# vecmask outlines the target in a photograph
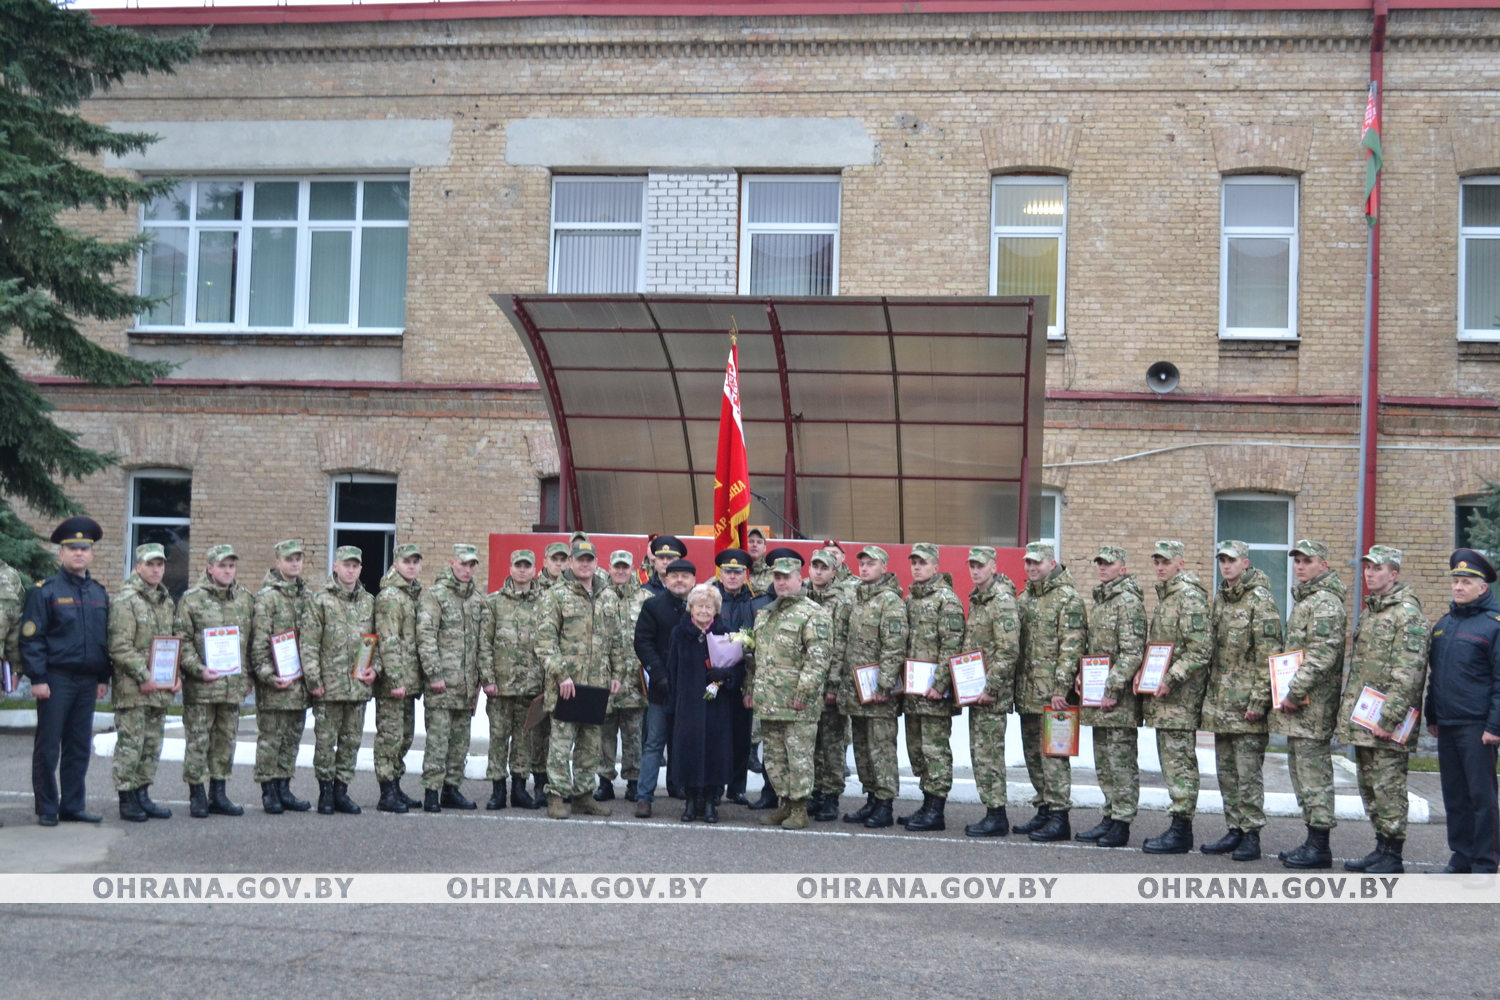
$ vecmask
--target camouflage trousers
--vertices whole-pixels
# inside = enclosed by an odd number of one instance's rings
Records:
[[[238,724],[238,704],[234,703],[184,704],[183,715],[186,743],[182,774],[185,782],[190,785],[203,784],[205,780],[227,780],[230,776]]]
[[[1355,746],[1359,787],[1365,810],[1377,833],[1396,840],[1405,840],[1409,807],[1407,770],[1408,756],[1407,751],[1361,746]]]
[[[470,727],[471,711],[467,709],[449,709],[424,707],[425,741],[422,786],[425,790],[440,790],[446,785],[457,787],[462,783],[470,742]]]
[[[1039,713],[1021,713],[1021,731],[1026,767],[1035,792],[1030,804],[1039,808],[1044,807],[1053,811],[1068,811],[1071,807],[1071,758],[1046,756],[1042,754],[1043,716]]]
[[[1227,827],[1245,832],[1256,832],[1265,826],[1263,769],[1268,737],[1268,733],[1216,733],[1214,737],[1217,762],[1217,777],[1222,796]]]
[[[1005,742],[1009,713],[982,711],[970,706],[968,717],[971,759],[974,779],[982,804],[988,809],[1005,808],[1008,803],[1008,790]]]
[[[1099,784],[1105,799],[1103,817],[1125,823],[1132,823],[1137,814],[1140,791],[1138,763],[1138,729],[1131,727],[1106,727],[1094,726],[1092,730],[1095,763]]]
[[[376,732],[373,751],[375,774],[379,782],[399,781],[406,773],[405,756],[414,741],[415,698],[376,698],[375,717]]]
[[[1196,730],[1171,730],[1157,728],[1156,733],[1157,745],[1163,776],[1170,795],[1169,816],[1191,819],[1195,817],[1200,784],[1199,767],[1196,755]]]
[[[814,789],[823,793],[842,796],[845,785],[845,770],[849,741],[849,718],[838,711],[837,706],[824,704],[818,724],[816,737]]]
[[[616,776],[616,746],[618,742],[620,748],[619,761],[619,776],[627,781],[639,780],[642,749],[642,730],[645,713],[645,707],[611,709],[601,727],[601,754],[598,774],[601,782],[613,781]]]
[[[162,747],[166,708],[143,706],[115,709],[115,725],[117,736],[112,767],[112,777],[117,791],[131,791],[153,783]]]
[[[951,790],[953,778],[953,761],[951,747],[952,717],[908,714],[905,718],[906,745],[914,776],[918,777],[923,793],[946,798]]]
[[[358,752],[362,738],[366,701],[319,701],[313,708],[315,735],[314,770],[317,781],[352,782]]]
[[[1328,739],[1288,737],[1288,767],[1291,781],[1304,817],[1304,822],[1310,827],[1327,830],[1336,826],[1335,809],[1335,791],[1330,743]]]
[[[553,719],[547,753],[548,794],[577,796],[590,794],[594,791],[600,755],[601,726],[566,722]]]
[[[290,779],[295,776],[296,758],[305,726],[306,713],[304,709],[278,710],[257,707],[257,727],[258,731],[254,777],[257,784],[283,779]]]
[[[815,770],[814,761],[817,736],[817,724],[811,721],[794,721],[762,720],[761,731],[766,777],[781,796],[788,800],[806,802],[811,796]]]
[[[853,748],[857,772],[865,795],[873,794],[880,800],[894,800],[899,792],[899,770],[897,750],[898,721],[895,717],[877,716],[851,716]]]
[[[489,723],[489,746],[486,778],[492,782],[512,775],[524,778],[529,773],[542,771],[545,767],[544,743],[540,749],[534,743],[537,733],[543,731],[540,726],[536,730],[526,731],[525,724],[532,698],[521,696],[497,696],[487,699],[486,710]]]

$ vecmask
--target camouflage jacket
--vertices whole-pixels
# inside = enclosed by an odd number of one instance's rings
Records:
[[[1269,657],[1283,652],[1280,612],[1270,589],[1270,579],[1261,571],[1251,566],[1233,587],[1222,580],[1212,606],[1214,647],[1201,715],[1201,728],[1217,733],[1266,733],[1271,701]],[[1256,722],[1246,719],[1247,711],[1261,716]]]
[[[1092,592],[1093,603],[1088,616],[1089,656],[1110,656],[1110,671],[1105,687],[1105,696],[1117,700],[1115,707],[1107,711],[1100,708],[1082,708],[1080,720],[1083,725],[1110,728],[1137,728],[1141,721],[1140,699],[1133,691],[1133,680],[1140,667],[1146,642],[1147,620],[1142,592],[1134,575],[1128,574],[1113,581],[1096,586]]]
[[[542,663],[545,681],[545,707],[549,712],[555,708],[559,683],[570,678],[575,684],[608,688],[614,680],[625,682],[627,654],[616,595],[604,577],[596,573],[589,590],[568,570],[561,582],[543,595],[537,606],[536,639],[537,653]]]
[[[962,652],[965,622],[962,604],[952,589],[951,575],[939,573],[925,583],[914,583],[909,591],[907,601],[907,659],[938,663],[931,686],[944,695],[944,700],[934,701],[918,695],[906,695],[903,699],[903,709],[907,714],[950,716],[961,712],[952,696],[949,658]]]
[[[514,580],[508,577],[501,589],[484,598],[479,653],[480,686],[495,684],[501,697],[534,697],[543,691],[541,666],[536,654],[534,619],[541,592],[535,585],[519,591]]]
[[[113,670],[112,706],[117,709],[143,707],[164,708],[172,703],[174,695],[170,690],[159,690],[150,694],[141,694],[140,685],[151,678],[149,656],[153,637],[173,635],[174,603],[164,585],[150,589],[137,573],[132,573],[116,599],[110,603],[108,622],[108,648]]]
[[[775,596],[773,585],[773,574],[770,566],[763,557],[753,561],[747,576],[747,584],[755,595],[769,594]]]
[[[822,711],[821,697],[826,685],[833,634],[832,620],[827,610],[801,594],[780,597],[758,612],[754,628],[754,651],[747,659],[745,689],[752,699],[755,714],[763,720],[817,723]],[[793,703],[803,702],[803,709],[797,710]]]
[[[405,689],[404,697],[410,699],[420,696],[422,681],[417,649],[416,618],[422,587],[417,580],[407,581],[393,565],[380,580],[379,592],[374,599],[374,632],[380,637],[379,654],[374,663],[378,676],[374,688],[375,697],[390,698],[394,689]]]
[[[902,598],[900,581],[894,573],[888,573],[873,583],[860,582],[850,605],[844,663],[838,670],[838,707],[841,713],[863,717],[895,717],[899,714],[900,698],[892,694],[899,686],[904,669],[907,624],[905,603]],[[888,696],[884,703],[860,704],[853,668],[873,663],[879,665],[877,689]]]
[[[825,685],[824,696],[837,695],[839,682],[840,669],[844,662],[847,645],[850,609],[852,605],[852,588],[843,585],[835,579],[827,587],[820,589],[808,582],[804,588],[803,595],[828,611],[833,632],[829,660],[830,667]]]
[[[420,595],[417,619],[419,660],[424,682],[424,706],[452,711],[471,710],[476,703],[479,678],[479,650],[483,611],[483,594],[473,581],[460,583],[449,567],[443,570],[436,581]],[[432,684],[443,681],[446,689],[441,693],[433,693]]]
[[[323,588],[314,594],[308,606],[299,635],[299,649],[306,686],[309,692],[322,688],[325,693],[313,700],[325,702],[363,702],[371,697],[371,687],[353,676],[364,635],[374,633],[374,598],[358,581],[352,591],[345,590],[334,576],[330,576]],[[378,652],[369,665],[377,668]]]
[[[547,591],[562,581],[563,577],[559,577],[555,578],[549,575],[545,567],[540,567],[534,581],[534,585],[542,591]]]
[[[1269,717],[1271,731],[1294,737],[1328,740],[1334,732],[1341,689],[1347,631],[1347,617],[1344,605],[1347,588],[1337,573],[1332,568],[1313,580],[1293,587],[1294,605],[1286,626],[1285,651],[1303,651],[1303,661],[1292,681],[1289,694],[1295,703],[1307,697],[1310,703],[1291,713],[1273,709]]]
[[[275,675],[271,652],[271,637],[292,630],[299,633],[312,593],[300,577],[292,580],[285,580],[273,567],[264,576],[261,590],[255,595],[250,659],[256,681],[256,709],[293,711],[305,709],[307,705],[306,688],[300,678],[283,690],[277,689],[270,684]]]
[[[1011,711],[1014,702],[1016,670],[1020,655],[1020,625],[1014,587],[1007,577],[997,574],[988,584],[971,592],[969,613],[961,652],[978,650],[984,653],[987,680],[985,692],[996,700],[993,705],[974,704],[969,706],[971,712],[1006,714]]]
[[[1421,709],[1428,665],[1429,628],[1417,596],[1407,584],[1399,582],[1386,594],[1369,594],[1354,634],[1351,666],[1338,715],[1341,741],[1352,745],[1393,749],[1404,746],[1382,738],[1349,720],[1364,686],[1369,686],[1387,696],[1379,725],[1392,733],[1403,723],[1410,707]],[[1403,748],[1409,751],[1416,747],[1421,725],[1415,726]]]
[[[0,560],[0,656],[12,664],[14,674],[19,678],[21,670],[18,649],[20,626],[27,588],[25,580],[19,572],[4,562]]]
[[[1183,570],[1167,581],[1156,583],[1157,605],[1151,617],[1147,643],[1172,643],[1174,647],[1166,679],[1170,692],[1165,697],[1142,696],[1143,723],[1161,730],[1197,730],[1213,645],[1212,621],[1207,592],[1194,574]]]
[[[621,634],[625,649],[624,660],[625,664],[621,690],[612,700],[611,707],[617,709],[644,708],[647,704],[644,672],[633,648],[636,623],[645,601],[655,594],[632,579],[623,585],[610,584],[617,598],[621,620]]]
[[[180,665],[183,681],[183,704],[239,704],[249,690],[250,648],[253,628],[254,596],[236,581],[228,588],[220,587],[205,573],[194,587],[185,592],[176,607],[175,633],[183,638]],[[200,679],[203,674],[203,630],[230,626],[239,627],[241,672],[206,683]]]
[[[1044,581],[1028,583],[1018,600],[1021,629],[1022,661],[1017,674],[1016,709],[1022,713],[1040,713],[1049,708],[1052,697],[1072,695],[1082,656],[1087,648],[1087,610],[1066,569],[1059,565]]]

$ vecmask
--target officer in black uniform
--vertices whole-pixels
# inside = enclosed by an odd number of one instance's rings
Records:
[[[1471,549],[1458,549],[1450,558],[1453,599],[1448,613],[1434,626],[1430,650],[1429,685],[1424,709],[1430,733],[1436,736],[1451,858],[1444,873],[1495,873],[1500,855],[1500,807],[1497,803],[1497,750],[1500,746],[1500,602],[1491,588],[1497,573],[1485,556]]]
[[[729,548],[719,552],[715,558],[718,574],[714,584],[723,597],[721,616],[732,632],[752,629],[758,611],[774,601],[775,595],[755,594],[747,579],[753,563],[749,553],[743,549]],[[744,708],[740,699],[730,699],[734,710],[732,726],[732,751],[734,764],[727,794],[731,801],[755,809],[777,808],[778,802],[774,790],[767,784],[757,802],[750,804],[746,795],[746,783],[751,745],[752,710]]]
[[[111,669],[107,651],[108,593],[89,573],[95,543],[102,539],[102,530],[95,520],[81,516],[66,520],[52,533],[51,542],[58,544],[62,570],[28,592],[22,616],[19,649],[22,666],[31,683],[38,715],[33,754],[33,786],[35,807],[41,826],[54,826],[60,821],[99,823],[102,817],[86,811],[86,777],[91,751],[92,726],[96,700],[107,695]],[[61,760],[61,799],[56,775]]]

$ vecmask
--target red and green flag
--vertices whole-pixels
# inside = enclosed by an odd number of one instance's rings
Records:
[[[728,548],[742,548],[746,547],[750,504],[748,459],[743,427],[738,379],[738,356],[733,333],[722,395],[717,458],[714,483],[714,548],[716,553]]]
[[[1364,210],[1368,224],[1372,226],[1378,222],[1379,210],[1378,184],[1383,162],[1381,142],[1377,83],[1372,82],[1369,87],[1367,106],[1364,119],[1361,146],[1367,150],[1366,169],[1366,198]]]

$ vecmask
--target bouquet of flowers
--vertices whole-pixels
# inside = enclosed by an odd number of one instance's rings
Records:
[[[753,639],[749,638],[745,630],[729,635],[708,634],[707,638],[709,655],[704,664],[708,670],[732,668],[742,662],[747,648],[753,648]],[[717,697],[721,686],[719,682],[709,682],[705,689],[704,700],[712,700]]]

